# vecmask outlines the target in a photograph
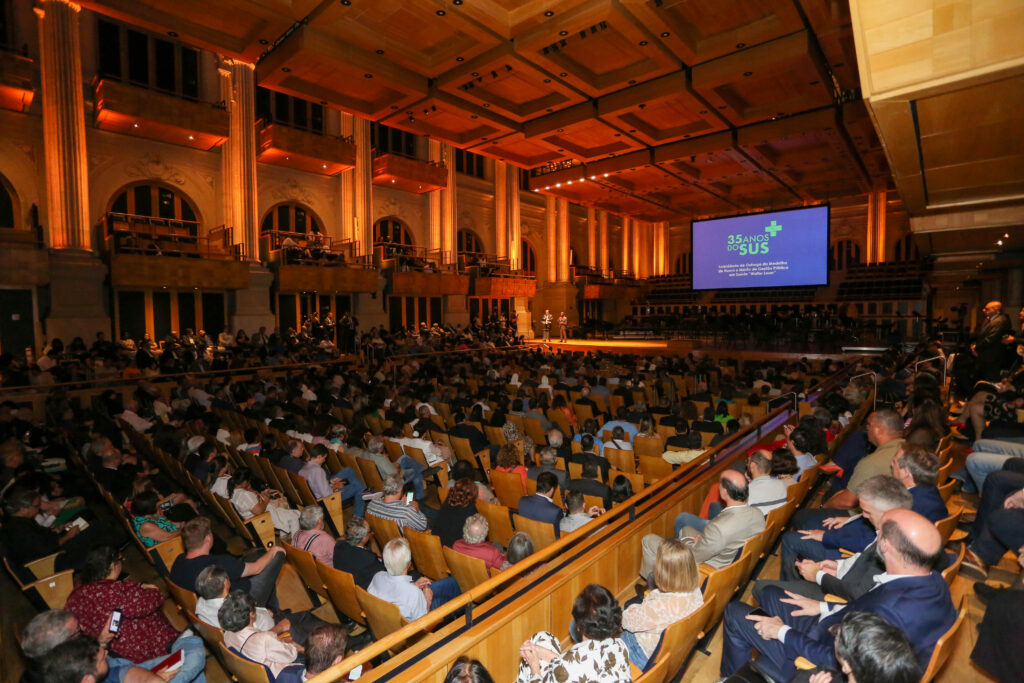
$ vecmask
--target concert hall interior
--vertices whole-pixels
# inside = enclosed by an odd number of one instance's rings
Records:
[[[806,681],[799,660],[831,670],[831,680],[1004,681],[1022,655],[986,649],[986,603],[1024,606],[1018,542],[1005,541],[997,513],[1023,509],[1024,412],[1024,2],[1010,0],[0,0],[0,554],[4,555],[0,682],[58,680],[51,647],[71,656],[83,635],[57,642],[36,615],[64,607],[108,651],[109,680],[152,680],[153,651],[184,653],[176,681],[344,681],[358,664],[365,680],[486,682],[495,681]],[[779,610],[763,579],[839,584],[794,571],[799,526],[822,505],[848,511],[868,532],[852,566],[869,552],[895,572],[893,532],[926,544],[934,528],[952,617],[932,638],[904,627],[912,673],[856,667],[840,636],[816,634],[829,647],[799,651],[801,625],[742,627],[741,603]],[[658,539],[712,523],[734,504],[768,513],[728,563],[698,558],[695,612],[655,585],[671,555],[699,556]],[[426,608],[410,616],[311,550],[310,528],[370,562],[406,560]],[[948,513],[922,531],[888,492],[845,486],[858,463],[885,450],[882,434],[897,416],[908,448],[875,473],[909,489],[937,483]],[[792,479],[776,513],[734,499],[734,474],[747,490],[774,453],[817,458],[807,479]],[[171,567],[205,538],[192,519],[212,520],[213,554],[233,555],[227,575],[250,596],[201,595],[220,575],[173,584]],[[555,669],[543,648],[573,648],[572,619],[591,663],[628,652],[631,671]],[[252,600],[278,622],[259,659],[230,625]],[[88,591],[90,578],[162,598],[147,618]],[[56,561],[11,543],[34,516]],[[534,502],[589,519],[570,529],[528,516]],[[640,630],[631,598],[677,616]],[[115,607],[146,637],[112,633],[105,619]],[[730,665],[753,637],[772,644],[740,669]],[[525,532],[535,551],[508,567],[513,535]],[[829,442],[793,438],[817,414]],[[196,610],[222,597],[221,627],[211,626]],[[445,504],[478,485],[476,511]],[[626,610],[615,639],[602,621],[620,605]],[[844,634],[886,627],[842,618]],[[371,509],[403,504],[397,525]],[[232,487],[211,493],[217,461]],[[389,566],[376,586],[407,581]],[[914,441],[927,412],[934,438]],[[611,502],[618,474],[631,495]],[[112,553],[97,576],[96,547]],[[844,601],[871,603],[866,587]]]

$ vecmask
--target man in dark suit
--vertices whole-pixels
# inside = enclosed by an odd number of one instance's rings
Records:
[[[590,397],[591,390],[590,387],[586,385],[580,388],[580,397],[575,402],[576,404],[590,407],[592,412],[595,417],[602,414],[598,407],[597,403]],[[607,414],[605,414],[605,415],[607,419]]]
[[[558,460],[557,452],[554,448],[548,447],[544,447],[540,452],[539,456],[540,460],[540,466],[532,466],[527,469],[528,478],[536,481],[540,474],[548,472],[554,475],[558,481],[558,486],[564,489],[567,481],[567,472],[556,467]]]
[[[592,460],[585,462],[582,466],[581,478],[577,479],[571,479],[565,487],[567,490],[577,490],[587,495],[599,497],[602,499],[602,505],[606,510],[611,508],[611,488],[600,480],[600,469],[597,463]]]
[[[344,539],[338,540],[335,546],[333,558],[333,565],[335,569],[350,573],[353,577],[355,584],[365,590],[375,575],[385,569],[381,558],[366,547],[372,536],[367,522],[361,518],[355,518],[346,525],[346,534]]]
[[[452,415],[455,424],[448,432],[450,436],[454,436],[466,439],[469,441],[470,448],[474,454],[489,449],[490,444],[484,434],[478,429],[472,425],[468,424],[466,416],[464,412],[458,411]]]
[[[994,382],[1000,380],[1000,372],[1003,368],[1006,355],[1006,347],[1003,343],[1003,338],[1012,334],[1012,327],[1008,316],[1002,313],[1002,303],[998,301],[989,301],[982,311],[986,317],[986,321],[979,330],[972,345],[972,350],[977,358],[975,379]]]
[[[835,637],[829,631],[850,611],[873,612],[904,632],[921,662],[928,662],[937,641],[954,623],[956,615],[948,586],[933,566],[942,552],[942,538],[933,524],[917,513],[903,509],[895,509],[883,514],[877,550],[885,565],[885,572],[879,576],[875,587],[849,603],[836,606],[769,586],[761,592],[763,616],[751,614],[753,608],[738,601],[727,605],[724,620],[724,641],[720,675],[728,677],[746,664],[753,648],[761,652],[756,664],[758,669],[775,680],[790,680],[795,673],[794,661],[802,656],[820,667],[838,668],[834,650]]]
[[[283,457],[278,461],[277,465],[290,472],[298,474],[306,463],[302,457],[303,449],[302,442],[295,440],[290,443],[288,455]]]
[[[521,497],[518,503],[518,514],[529,519],[552,524],[555,531],[556,539],[559,535],[559,523],[563,515],[563,509],[555,504],[552,499],[558,486],[557,478],[549,472],[539,474],[537,481],[537,491],[535,495]]]
[[[600,470],[601,480],[607,481],[608,473],[611,468],[610,463],[606,458],[597,454],[595,442],[593,436],[589,434],[584,434],[580,440],[581,452],[571,454],[569,462],[579,463],[585,467],[588,463],[593,464]]]
[[[893,476],[906,486],[913,498],[912,510],[922,515],[934,523],[949,516],[947,506],[936,486],[939,463],[939,457],[918,444],[904,443],[890,464]]]

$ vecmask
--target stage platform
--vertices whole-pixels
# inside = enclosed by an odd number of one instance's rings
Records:
[[[810,360],[832,359],[837,360],[846,360],[862,355],[857,353],[815,353],[760,351],[752,349],[723,349],[700,345],[692,341],[661,339],[570,340],[564,343],[556,341],[546,342],[539,339],[526,340],[527,345],[539,346],[554,352],[582,352],[625,353],[649,356],[678,356],[692,353],[696,356],[725,357],[738,359],[795,360],[806,358]]]

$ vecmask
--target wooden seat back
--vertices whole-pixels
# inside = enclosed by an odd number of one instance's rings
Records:
[[[503,547],[507,547],[509,541],[516,531],[512,525],[509,508],[503,505],[495,504],[482,500],[477,500],[477,511],[486,518],[489,526],[488,539],[493,542],[497,543]]]
[[[396,522],[392,520],[382,518],[371,514],[367,514],[366,519],[378,543],[381,548],[391,540],[402,536],[401,530]]]
[[[934,523],[940,533],[944,545],[948,542],[959,521],[963,511],[963,507],[959,507],[949,516]]]
[[[623,476],[631,482],[634,494],[640,492],[644,487],[644,479],[642,474],[636,473],[631,473],[617,469],[611,469],[608,473],[608,485],[612,486],[619,475]]]
[[[723,568],[717,570],[709,575],[703,592],[706,602],[711,602],[713,606],[708,614],[708,621],[703,628],[705,632],[709,631],[721,618],[726,606],[731,600],[739,587],[739,580],[748,563],[752,557],[749,553],[744,553],[739,559]]]
[[[356,585],[353,577],[350,573],[334,568],[314,559],[316,569],[332,603],[336,610],[358,624],[366,625],[365,615],[356,597],[355,589]]]
[[[176,558],[184,552],[183,542],[180,536],[177,536],[148,548],[148,552],[158,570],[166,577],[169,573],[170,569]]]
[[[661,640],[658,651],[657,662],[667,662],[669,671],[679,671],[687,655],[692,649],[700,635],[705,629],[715,605],[713,601],[708,601],[695,611],[665,628]]]
[[[501,504],[512,509],[517,509],[518,505],[519,499],[526,495],[526,491],[519,473],[513,472],[503,472],[493,468],[490,473],[491,484],[496,496]]]
[[[444,545],[442,549],[444,561],[458,583],[461,590],[465,592],[488,580],[490,576],[484,560],[460,553]]]
[[[545,432],[539,418],[533,417],[524,417],[523,421],[525,429],[525,434],[530,437],[538,448],[547,445],[547,440]]]
[[[271,683],[267,670],[263,664],[250,660],[235,653],[222,642],[216,645],[220,652],[222,662],[237,682],[242,683]]]
[[[660,436],[639,436],[635,437],[633,442],[634,450],[637,456],[645,456],[660,457],[664,450],[664,442]]]
[[[187,612],[195,612],[198,598],[194,591],[177,585],[169,579],[165,579],[170,594],[172,598],[181,608]]]
[[[413,562],[420,573],[432,579],[437,580],[444,578],[450,573],[449,568],[446,564],[442,552],[442,545],[439,537],[429,532],[421,532],[407,527],[404,531],[404,535],[409,544]]]
[[[366,487],[374,491],[381,491],[383,487],[383,481],[380,475],[377,465],[374,461],[356,456],[355,460],[359,473]]]
[[[376,640],[380,640],[410,623],[401,614],[399,608],[395,605],[372,595],[359,586],[355,586],[356,597]],[[392,651],[397,652],[404,648],[404,642],[393,646]]]
[[[953,582],[957,575],[964,559],[967,545],[966,543],[961,543],[956,559],[945,569],[941,573],[943,578],[948,586],[952,587]]]
[[[637,472],[634,452],[630,450],[620,449],[608,446],[605,446],[603,450],[604,457],[606,458],[614,469],[633,474]]]
[[[485,425],[484,430],[489,442],[494,445],[506,445],[507,441],[502,427],[498,427],[487,425]]]
[[[283,541],[281,544],[284,548],[289,562],[294,566],[306,587],[313,591],[321,597],[326,598],[328,594],[316,567],[315,559],[311,553]]]
[[[639,456],[639,471],[643,476],[646,484],[651,484],[656,482],[672,473],[672,465],[659,456]]]
[[[963,628],[967,614],[968,608],[965,603],[961,608],[954,624],[938,640],[933,651],[921,683],[930,683],[940,671],[949,659],[955,647],[958,634]]]
[[[555,529],[551,523],[538,521],[524,517],[518,514],[513,514],[513,523],[516,530],[526,532],[531,538],[533,542],[535,551],[554,543],[556,539]]]

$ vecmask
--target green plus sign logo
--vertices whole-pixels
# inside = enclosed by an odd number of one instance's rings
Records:
[[[765,232],[769,234],[772,238],[783,228],[774,220],[772,220],[771,224],[765,227]]]

